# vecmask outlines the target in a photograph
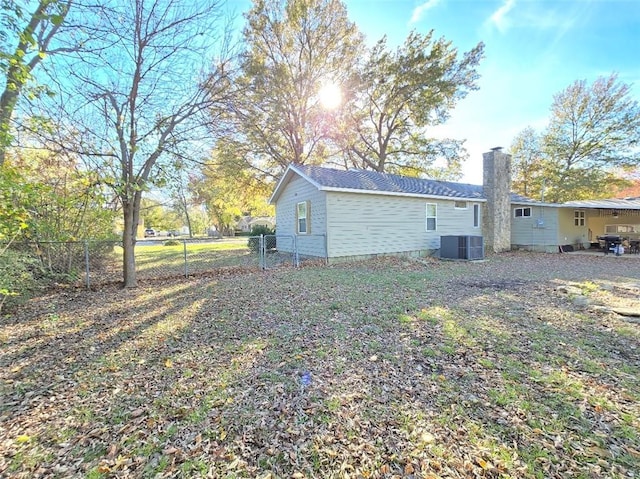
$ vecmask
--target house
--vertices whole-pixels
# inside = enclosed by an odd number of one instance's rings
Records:
[[[331,261],[341,259],[350,259],[375,255],[400,253],[416,255],[432,254],[441,248],[441,236],[454,235],[483,236],[487,247],[497,250],[510,249],[509,224],[509,211],[496,214],[493,206],[508,205],[509,200],[527,202],[526,198],[508,194],[510,180],[508,156],[497,150],[486,157],[485,166],[498,180],[492,185],[483,186],[406,177],[366,170],[339,170],[314,166],[290,165],[280,180],[269,202],[275,204],[278,235],[290,235],[296,237],[297,249],[300,255],[327,258]],[[488,201],[493,187],[506,192],[508,198],[504,201]]]
[[[568,249],[586,249],[600,246],[599,237],[613,235],[628,241],[636,241],[640,239],[640,199],[636,198],[622,199],[572,201],[560,204],[536,202],[528,204],[513,204],[513,213],[511,232],[511,248],[550,252],[566,251]]]
[[[496,252],[518,249],[557,252],[561,246],[589,247],[599,236],[609,232],[640,231],[640,226],[614,221],[640,212],[640,202],[629,202],[606,208],[602,203],[574,203],[558,204],[537,201],[510,192],[511,174],[510,156],[496,148],[483,155],[483,185],[478,185],[407,177],[366,170],[342,170],[306,165],[290,165],[277,185],[270,199],[270,204],[275,204],[278,235],[294,237],[297,250],[301,256],[327,258],[330,262],[387,254],[429,255],[440,251],[443,237],[462,236],[482,236],[485,250]],[[278,249],[292,248],[293,243],[278,240]]]
[[[584,239],[586,230],[586,241],[582,240],[584,244],[597,242],[597,236],[612,235],[635,241],[640,240],[640,198],[636,197],[629,198],[596,200],[573,201],[564,203],[563,207],[573,211],[573,221],[575,226],[583,226],[582,230]]]
[[[250,232],[256,226],[264,226],[274,230],[275,226],[275,219],[271,217],[263,216],[258,217],[246,216],[242,216],[238,221],[235,228],[237,231],[244,232]]]

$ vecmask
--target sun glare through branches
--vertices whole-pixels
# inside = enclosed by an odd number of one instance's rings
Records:
[[[337,108],[341,105],[342,101],[342,92],[339,86],[333,83],[327,83],[322,86],[318,93],[319,100],[322,107],[328,110],[332,110]]]

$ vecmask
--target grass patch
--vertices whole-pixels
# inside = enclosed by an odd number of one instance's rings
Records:
[[[30,477],[40,468],[51,470],[62,461],[70,477],[338,477],[632,477],[640,445],[639,331],[615,319],[576,309],[545,278],[561,262],[586,292],[611,269],[575,256],[508,255],[477,264],[386,260],[320,268],[310,267],[215,278],[200,278],[133,290],[67,291],[34,301],[13,317],[1,319],[0,389],[4,430],[7,436],[38,438],[27,442],[3,441],[0,450],[0,476]],[[157,245],[150,249],[148,258],[174,247]],[[637,282],[637,269],[616,272]]]

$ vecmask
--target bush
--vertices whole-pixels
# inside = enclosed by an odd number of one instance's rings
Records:
[[[15,254],[19,254],[29,259],[33,277],[44,282],[58,282],[67,283],[75,281],[83,274],[85,267],[85,258],[84,243],[75,241],[63,242],[34,242],[22,241],[12,243],[10,250]],[[90,253],[91,259],[97,259],[99,254]]]
[[[176,246],[181,244],[181,242],[177,240],[171,239],[172,240],[167,240],[162,244],[165,246]]]
[[[39,285],[37,278],[40,267],[39,261],[28,254],[7,249],[0,254],[0,312],[5,307],[11,307],[21,303],[29,299],[34,291],[38,289]]]
[[[26,247],[31,248],[32,256],[39,258],[41,269],[41,277],[52,281],[71,282],[79,278],[84,270],[84,244],[80,242],[43,242],[26,245]]]
[[[271,235],[275,235],[275,229],[272,229],[267,226],[259,225],[257,225],[252,228],[250,235],[251,236]]]
[[[260,242],[258,237],[263,235],[267,236],[266,241],[266,248],[267,250],[276,248],[276,240],[275,236],[276,232],[275,230],[263,225],[259,225],[253,227],[250,234],[251,236],[248,240],[247,247],[254,253],[258,253],[260,246]]]

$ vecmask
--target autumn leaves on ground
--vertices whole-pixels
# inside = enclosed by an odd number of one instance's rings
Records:
[[[635,307],[640,289],[640,258],[521,254],[513,253],[474,263],[392,259],[328,267],[311,267],[144,283],[136,290],[62,290],[34,300],[0,320],[0,477],[215,477],[380,478],[403,477],[619,478],[638,477],[640,457],[640,325],[597,306]],[[570,295],[557,291],[570,283]],[[575,302],[576,294],[589,300]]]

